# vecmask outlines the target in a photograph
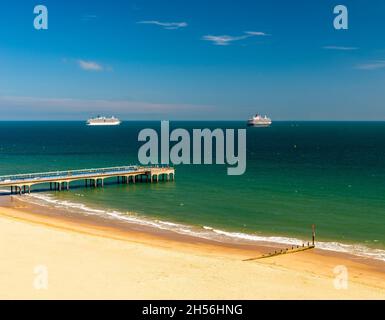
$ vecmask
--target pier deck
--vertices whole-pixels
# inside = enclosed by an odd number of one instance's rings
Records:
[[[144,178],[148,182],[159,181],[159,177],[168,180],[174,179],[175,173],[175,169],[171,167],[147,166],[149,167],[139,166],[123,166],[121,167],[117,167],[90,169],[75,170],[48,172],[25,174],[18,174],[14,175],[0,176],[0,187],[11,187],[11,193],[23,194],[23,193],[31,193],[31,186],[39,184],[49,184],[51,189],[58,190],[69,189],[71,182],[82,180],[85,180],[85,186],[92,186],[96,187],[100,185],[104,187],[104,179],[117,178],[117,182],[128,183],[130,182],[135,183],[139,178],[142,182]]]

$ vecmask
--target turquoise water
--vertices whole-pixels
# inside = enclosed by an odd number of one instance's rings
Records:
[[[73,188],[70,192],[52,193],[48,192],[38,193],[66,203],[81,203],[91,208],[102,208],[107,211],[116,211],[123,214],[163,221],[200,228],[204,226],[231,233],[240,237],[249,235],[307,239],[311,238],[311,224],[317,224],[317,240],[329,243],[356,244],[375,249],[385,249],[385,123],[323,122],[277,122],[268,128],[247,128],[247,172],[241,176],[228,176],[224,165],[181,165],[176,167],[176,181],[168,183],[127,185],[110,185],[104,188],[95,189]],[[137,164],[138,137],[139,129],[151,127],[159,130],[159,122],[125,122],[119,127],[88,127],[79,122],[1,122],[0,127],[0,174],[46,171]],[[172,122],[170,126],[185,128],[244,128],[244,122]]]

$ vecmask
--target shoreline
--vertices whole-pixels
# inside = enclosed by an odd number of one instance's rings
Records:
[[[224,243],[173,233],[169,231],[159,230],[108,220],[108,224],[99,217],[89,217],[67,213],[63,214],[61,209],[40,207],[14,199],[8,204],[0,203],[0,232],[2,222],[12,223],[55,234],[53,239],[64,234],[102,243],[115,243],[124,253],[129,246],[140,253],[150,250],[156,251],[140,262],[145,270],[154,264],[158,265],[155,257],[181,255],[186,259],[195,261],[196,266],[201,266],[204,260],[212,260],[214,264],[226,264],[225,270],[205,272],[203,266],[200,275],[216,286],[222,286],[217,280],[235,282],[230,294],[228,289],[223,288],[228,294],[211,291],[206,292],[204,286],[193,295],[186,291],[180,292],[181,288],[173,288],[181,295],[175,296],[166,294],[163,289],[159,289],[160,298],[205,298],[209,299],[222,298],[234,299],[279,298],[288,299],[292,298],[319,299],[333,298],[374,299],[385,297],[385,263],[377,260],[361,258],[347,254],[316,249],[247,262],[242,260],[281,248],[275,244],[246,244]],[[362,287],[359,291],[337,290],[333,287],[334,267],[342,264],[348,268],[350,287]],[[252,280],[257,285],[261,285],[261,278],[268,274],[282,273],[286,274],[286,278],[277,283],[272,276],[270,284],[265,284],[267,296],[258,292],[243,292]],[[286,280],[295,281],[299,277],[305,277],[315,291],[308,290],[300,283],[296,289],[284,284]],[[172,279],[174,272],[167,270],[182,261],[170,257],[166,259],[170,265],[160,268]],[[185,265],[186,271],[179,270],[179,277],[186,281],[190,281],[191,272],[196,272],[195,268]],[[132,298],[133,292],[122,287],[118,298]],[[261,269],[257,276],[246,281],[241,276],[243,272],[255,273],[257,269]],[[146,292],[136,298],[158,298],[140,286]],[[231,281],[228,277],[236,271],[242,272]],[[55,247],[55,241],[48,239],[46,245]],[[108,298],[115,296],[109,291],[101,296]],[[122,263],[127,257],[118,257],[117,264]],[[137,261],[135,254],[129,261]],[[9,256],[3,256],[1,260],[9,260]],[[67,248],[69,255],[73,250]],[[4,296],[4,292],[0,292],[0,296]],[[125,279],[125,275],[118,278]],[[2,274],[8,270],[3,269]],[[95,283],[90,286],[101,284]],[[301,292],[307,296],[303,297]]]
[[[194,242],[212,243],[219,245],[234,247],[241,245],[251,248],[263,254],[282,249],[296,247],[300,247],[309,243],[311,239],[302,239],[294,237],[267,235],[262,235],[232,231],[205,226],[190,225],[177,222],[173,222],[137,215],[131,213],[127,215],[121,212],[112,210],[90,207],[80,202],[71,202],[59,200],[51,194],[43,193],[40,198],[35,195],[28,195],[21,197],[12,195],[0,197],[0,207],[4,204],[11,207],[17,206],[17,202],[22,203],[22,206],[35,213],[53,215],[61,218],[70,216],[73,219],[79,219],[87,223],[117,228],[126,231],[132,231],[165,237],[172,240]],[[385,250],[381,248],[374,248],[358,243],[344,243],[333,241],[316,241],[316,248],[322,251],[326,254],[341,254],[349,256],[354,259],[368,260],[374,260],[373,263],[380,262],[385,262]]]
[[[220,248],[224,248],[242,251],[246,254],[254,253],[259,254],[267,253],[275,248],[285,248],[284,244],[270,242],[252,243],[239,243],[227,241],[220,241],[198,237],[193,235],[182,234],[166,229],[158,229],[158,228],[96,215],[90,215],[70,210],[48,206],[44,206],[23,200],[21,200],[17,197],[10,197],[8,203],[0,202],[0,215],[5,215],[14,218],[40,224],[48,225],[52,227],[65,225],[71,231],[73,227],[77,232],[83,227],[91,234],[105,235],[107,237],[113,237],[131,240],[139,239],[160,242],[180,243],[198,245],[211,246]]]

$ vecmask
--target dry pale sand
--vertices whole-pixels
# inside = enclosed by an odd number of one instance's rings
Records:
[[[33,214],[10,208],[0,208],[0,299],[7,299],[270,299],[385,299],[385,264],[380,262],[374,263],[353,259],[347,256],[326,254],[318,250],[314,250],[250,262],[241,261],[258,252],[243,250],[232,250],[226,247],[200,243],[175,241],[146,234],[124,232],[105,227],[97,227],[65,220]],[[333,268],[338,265],[345,265],[349,273],[348,289],[336,289],[333,283],[334,277]],[[46,284],[48,288],[40,288]]]

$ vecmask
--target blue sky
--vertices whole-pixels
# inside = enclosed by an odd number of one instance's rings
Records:
[[[0,120],[35,120],[39,119],[82,120],[97,114],[113,115],[126,119],[155,120],[159,119],[236,120],[246,119],[254,113],[268,114],[275,120],[385,120],[385,2],[381,0],[310,1],[306,0],[239,0],[235,1],[217,0],[167,0],[105,1],[3,0],[0,21]],[[33,29],[33,7],[38,4],[45,4],[49,12],[49,30],[38,30]],[[333,26],[333,7],[339,4],[347,5],[349,13],[349,30],[335,30]]]

